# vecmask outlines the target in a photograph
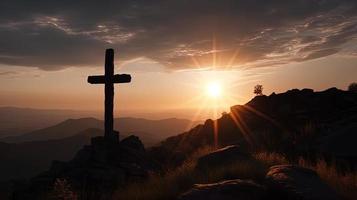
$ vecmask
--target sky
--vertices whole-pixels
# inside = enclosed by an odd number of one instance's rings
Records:
[[[317,91],[333,87],[346,89],[349,83],[357,81],[357,0],[298,0],[294,1],[278,0],[198,0],[194,1],[182,0],[149,0],[95,1],[64,1],[41,0],[36,1],[2,0],[0,4],[0,106],[12,106],[48,109],[103,110],[103,85],[89,85],[86,80],[88,75],[103,74],[104,53],[106,48],[115,48],[115,73],[131,73],[132,83],[115,85],[115,111],[117,115],[163,118],[168,117],[197,118],[217,117],[221,111],[229,111],[229,106],[247,103],[254,96],[253,89],[256,84],[262,84],[266,95],[282,92],[294,88],[311,88]],[[212,96],[211,85],[218,85],[219,95]]]

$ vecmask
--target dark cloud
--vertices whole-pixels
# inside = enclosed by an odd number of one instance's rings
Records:
[[[124,61],[141,57],[145,57],[158,62],[171,69],[184,69],[200,67],[208,67],[214,64],[220,68],[268,66],[323,57],[341,52],[347,52],[351,55],[345,44],[356,42],[357,24],[357,4],[355,0],[297,0],[293,1],[279,0],[194,0],[121,0],[100,1],[86,0],[79,1],[61,0],[40,0],[36,1],[2,0],[0,4],[0,64],[32,66],[47,70],[53,70],[73,66],[91,66],[100,65],[103,61],[103,52],[105,48],[111,47],[116,49],[119,60]]]

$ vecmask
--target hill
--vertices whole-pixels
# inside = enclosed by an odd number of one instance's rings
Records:
[[[114,121],[114,128],[120,131],[121,134],[126,135],[133,134],[141,137],[145,144],[149,146],[159,142],[165,138],[179,133],[184,131],[188,128],[191,123],[189,120],[172,118],[168,119],[158,120],[151,120],[139,118],[116,118]],[[76,134],[81,131],[85,130],[89,128],[103,129],[103,121],[93,118],[81,118],[79,119],[68,119],[58,124],[42,129],[37,130],[21,135],[12,137],[8,137],[0,139],[0,141],[10,143],[15,143],[31,141],[38,141],[45,140],[58,139],[72,136]]]
[[[84,145],[89,143],[91,137],[101,135],[103,135],[103,121],[93,118],[82,118],[78,119],[69,119],[55,125],[18,136],[3,138],[0,143],[0,159],[2,163],[0,167],[0,180],[5,180],[19,178],[28,178],[48,168],[52,160],[57,160],[66,161],[72,158],[79,149]],[[121,139],[129,135],[133,134],[141,138],[146,146],[152,146],[167,137],[184,131],[190,124],[189,120],[175,118],[159,120],[150,120],[138,118],[115,118],[115,127],[120,129],[121,135]]]
[[[257,96],[245,105],[238,105],[231,107],[231,113],[223,114],[218,120],[208,120],[203,124],[199,125],[187,132],[169,138],[164,141],[158,146],[151,149],[153,156],[162,161],[179,164],[187,156],[198,149],[205,146],[217,144],[219,146],[224,146],[232,144],[239,144],[251,150],[258,151],[270,151],[282,153],[293,159],[302,156],[322,154],[328,156],[346,159],[353,161],[357,160],[357,148],[352,141],[356,139],[357,99],[357,93],[339,90],[335,88],[332,88],[321,92],[315,92],[310,89],[305,89],[301,90],[295,89],[279,94],[274,93],[268,96]]]
[[[63,161],[71,159],[74,155],[82,146],[90,143],[90,139],[95,136],[102,135],[103,130],[97,129],[87,129],[67,138],[50,140],[26,142],[15,144],[11,144],[0,142],[0,158],[1,162],[0,169],[0,181],[19,178],[28,178],[33,176],[48,168],[53,160],[63,160]]]
[[[80,118],[88,116],[98,116],[98,113],[89,111],[62,110],[48,109],[18,108],[20,107],[0,107],[0,138],[12,136],[16,136],[22,134],[33,131],[33,130],[40,129],[50,126],[54,125],[69,118]]]

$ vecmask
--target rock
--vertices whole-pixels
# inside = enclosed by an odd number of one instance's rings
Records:
[[[241,147],[236,145],[232,145],[217,150],[201,157],[197,160],[197,163],[196,168],[200,170],[202,170],[213,167],[217,167],[224,166],[228,164],[233,164],[234,162],[251,160],[251,156],[247,153],[244,152]]]
[[[145,151],[145,148],[143,144],[137,136],[132,135],[128,137],[123,139],[120,143],[121,146],[130,148],[140,151]]]
[[[275,166],[272,166],[266,176],[266,184],[267,188],[271,194],[273,196],[277,199],[302,200],[335,200],[340,199],[334,191],[326,184],[321,180],[315,171],[309,169],[296,166],[292,165],[279,165]]]
[[[39,199],[40,197],[52,193],[54,182],[59,179],[64,179],[81,199],[109,199],[114,190],[132,181],[141,181],[148,177],[148,174],[159,170],[159,166],[147,154],[141,141],[136,136],[130,136],[119,143],[115,140],[109,140],[103,137],[98,137],[92,138],[91,145],[84,146],[75,156],[72,160],[68,162],[54,161],[50,169],[31,179],[29,186],[14,193],[15,199]]]
[[[301,90],[301,93],[307,95],[305,94],[313,95],[314,91],[314,90],[309,88],[305,88]]]
[[[196,184],[192,189],[182,195],[177,199],[182,200],[201,200],[199,199],[206,200],[235,200],[239,199],[244,200],[260,200],[265,199],[266,192],[264,187],[254,182],[249,180],[245,180],[235,179],[236,180],[231,180],[210,184]]]

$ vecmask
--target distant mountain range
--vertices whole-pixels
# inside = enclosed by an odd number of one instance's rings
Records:
[[[74,155],[82,146],[90,143],[90,137],[103,135],[103,121],[93,118],[81,118],[79,119],[69,119],[55,125],[17,136],[2,138],[0,144],[0,181],[4,180],[20,178],[27,178],[33,176],[49,167],[52,160],[60,160],[65,161],[71,159]],[[151,146],[158,143],[165,138],[183,132],[188,129],[191,123],[189,120],[175,118],[159,120],[150,120],[138,118],[117,118],[115,121],[115,128],[121,132],[121,139],[130,135],[135,135],[141,138],[146,146]]]
[[[165,138],[182,132],[190,128],[191,121],[184,119],[177,119],[175,118],[159,120],[151,120],[139,118],[116,118],[114,121],[114,128],[124,135],[136,135],[142,138],[142,139],[146,145],[152,145],[160,141]],[[21,135],[2,138],[0,140],[1,142],[14,143],[59,139],[68,137],[73,136],[84,130],[91,128],[103,129],[103,121],[93,118],[81,118],[79,119],[69,119],[62,122],[58,124],[45,128],[29,132]]]
[[[15,136],[33,131],[39,129],[54,125],[60,122],[70,118],[96,117],[100,116],[98,112],[90,111],[63,110],[47,109],[20,108],[20,107],[0,107],[0,138],[11,136]]]

